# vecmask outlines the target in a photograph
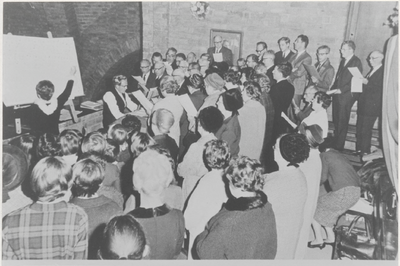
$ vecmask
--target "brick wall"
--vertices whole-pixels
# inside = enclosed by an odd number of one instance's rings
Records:
[[[191,2],[143,2],[143,57],[148,59],[155,50],[165,54],[168,47],[173,47],[186,54],[192,50],[198,55],[206,51],[209,46],[210,38],[210,29],[219,29],[243,31],[243,42],[242,57],[255,52],[255,44],[259,41],[266,41],[269,48],[278,51],[277,40],[283,36],[289,37],[293,42],[299,34],[305,34],[310,38],[309,51],[315,61],[316,48],[323,44],[329,45],[332,49],[331,57],[333,65],[337,67],[339,63],[339,49],[344,37],[349,6],[349,2],[223,2],[210,2],[210,11],[205,20],[201,21],[195,19],[190,12]]]
[[[6,34],[10,32],[15,35],[47,37],[47,31],[51,31],[54,37],[74,37],[85,95],[82,100],[98,100],[103,95],[106,88],[104,75],[109,76],[115,74],[119,71],[124,73],[132,72],[131,67],[141,59],[142,49],[141,3],[137,2],[50,2],[13,3],[4,3],[4,17],[3,32]],[[128,61],[135,60],[135,62]]]

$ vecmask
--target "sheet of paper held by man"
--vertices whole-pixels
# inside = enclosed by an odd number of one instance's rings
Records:
[[[215,62],[221,62],[223,61],[223,57],[222,53],[214,53],[213,56]]]
[[[363,76],[362,74],[357,67],[350,67],[348,68],[353,77],[351,83],[351,92],[354,93],[361,93],[362,91],[362,84]]]
[[[153,107],[153,105],[146,97],[143,93],[142,91],[138,90],[133,92],[132,93],[140,103],[146,111],[149,115],[150,114]]]
[[[316,66],[303,64],[305,68],[309,75],[314,77],[318,79],[319,80],[321,80],[321,78],[315,67]]]

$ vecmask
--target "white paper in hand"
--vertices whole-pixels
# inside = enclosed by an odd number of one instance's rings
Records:
[[[172,75],[173,70],[172,66],[167,63],[169,62],[164,62],[165,68],[166,66],[166,71],[168,75]]]
[[[196,117],[197,115],[197,110],[195,107],[188,94],[183,94],[185,95],[178,96],[178,99],[182,106],[185,110],[186,111],[188,116]]]
[[[149,115],[153,107],[153,105],[145,96],[142,91],[138,90],[133,92],[132,93],[140,103],[141,104]]]
[[[217,62],[221,62],[223,61],[223,57],[222,53],[214,53],[213,56],[214,61]]]
[[[145,82],[141,76],[134,76],[132,75],[133,78],[138,81],[139,84],[145,84]]]

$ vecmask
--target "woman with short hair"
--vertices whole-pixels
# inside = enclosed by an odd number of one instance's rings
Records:
[[[128,213],[136,218],[143,227],[151,250],[150,259],[176,259],[181,252],[184,236],[184,219],[181,211],[169,207],[165,202],[163,198],[163,194],[174,179],[174,174],[169,159],[164,155],[155,150],[149,149],[140,154],[135,160],[133,166],[133,181],[134,189],[140,193],[140,207]]]
[[[332,101],[331,97],[324,92],[318,91],[320,92],[316,92],[314,97],[311,101],[311,107],[313,111],[311,112],[309,116],[304,119],[301,123],[299,127],[302,127],[306,125],[311,125],[316,124],[320,126],[323,132],[322,138],[326,138],[328,135],[328,120],[327,109],[330,105]]]
[[[276,259],[296,259],[295,255],[299,238],[303,223],[303,214],[307,197],[307,183],[306,178],[298,166],[307,159],[309,155],[310,148],[304,135],[297,133],[290,133],[279,137],[276,142],[275,147],[275,160],[279,166],[279,170],[267,175],[264,188],[264,192],[266,193],[275,213],[277,228],[277,250]]]
[[[224,121],[222,127],[214,135],[219,139],[225,140],[229,145],[232,156],[238,155],[240,149],[239,145],[241,137],[241,128],[238,117],[239,113],[238,110],[243,107],[243,99],[241,93],[239,89],[230,89],[220,95],[216,104],[216,107],[220,110],[224,117]]]
[[[264,181],[263,170],[258,160],[251,159],[245,156],[240,156],[230,161],[228,168],[225,171],[225,177],[228,181],[227,185],[230,192],[229,199],[219,213],[214,216],[208,223],[204,231],[199,235],[195,241],[195,245],[197,254],[200,259],[274,259],[277,247],[277,236],[274,212],[271,205],[263,191]]]

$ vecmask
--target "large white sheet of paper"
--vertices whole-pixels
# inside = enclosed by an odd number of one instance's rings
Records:
[[[138,90],[134,92],[132,92],[132,93],[140,103],[146,111],[149,115],[153,107],[153,105],[145,96],[142,91]]]
[[[282,112],[281,114],[281,118],[282,116],[289,124],[292,128],[296,128],[298,126],[290,120],[284,112]]]
[[[321,78],[315,67],[316,66],[303,64],[305,68],[309,75],[314,77],[318,79],[319,81]]]
[[[150,88],[147,94],[146,98],[149,100],[153,98],[154,97],[159,96],[159,94],[157,88],[158,87],[153,87],[155,88]]]
[[[223,57],[222,53],[214,53],[213,56],[214,61],[217,62],[221,62],[223,61]]]
[[[357,67],[350,67],[348,68],[353,77],[351,81],[351,92],[354,93],[361,93],[362,91],[362,81],[364,77]]]
[[[3,61],[3,78],[2,82],[3,94],[3,101],[6,106],[20,105],[33,103],[37,97],[35,88],[39,81],[44,80],[49,80],[54,84],[55,90],[53,97],[58,97],[65,89],[69,76],[71,67],[76,67],[76,73],[74,79],[74,84],[70,98],[71,99],[84,94],[80,71],[74,41],[72,37],[66,38],[48,38],[32,37],[12,35],[3,35],[3,51],[2,55]]]
[[[178,99],[182,106],[185,110],[187,112],[188,116],[196,117],[197,115],[197,110],[195,107],[188,94],[183,94],[185,95],[178,96]]]

